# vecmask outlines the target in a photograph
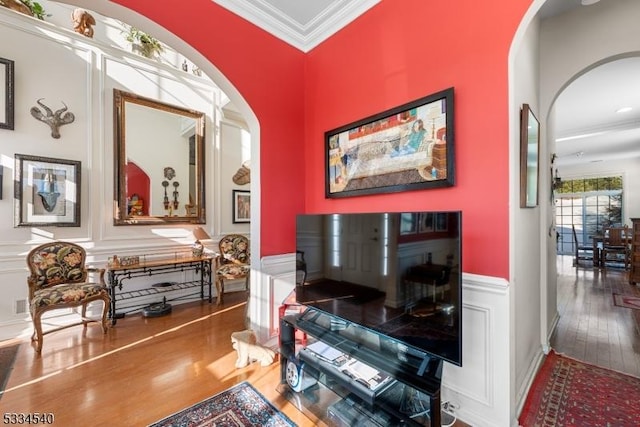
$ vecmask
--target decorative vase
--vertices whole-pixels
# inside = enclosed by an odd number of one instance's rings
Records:
[[[194,258],[198,258],[202,256],[204,248],[203,244],[198,240],[196,240],[191,247],[192,255]]]

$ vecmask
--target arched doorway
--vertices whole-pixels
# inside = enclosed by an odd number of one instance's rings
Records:
[[[113,2],[94,2],[87,0],[71,0],[59,3],[75,5],[127,23],[143,31],[154,35],[188,58],[209,77],[226,95],[242,117],[248,128],[250,139],[250,152],[252,175],[250,186],[252,205],[250,226],[252,262],[252,270],[256,264],[254,260],[260,260],[261,248],[261,217],[259,208],[261,204],[260,169],[260,126],[256,115],[242,95],[225,75],[201,53],[177,36],[155,22],[120,5]],[[251,300],[260,301],[259,288],[256,284],[260,279],[259,274],[251,274]],[[250,303],[249,317],[258,321],[265,315],[261,311],[258,303]],[[219,200],[212,200],[208,205],[216,204]]]

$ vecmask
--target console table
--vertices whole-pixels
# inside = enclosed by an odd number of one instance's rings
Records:
[[[172,291],[188,289],[193,289],[197,291],[181,295],[168,301],[192,297],[199,294],[200,299],[208,298],[208,303],[212,302],[212,257],[203,256],[198,258],[188,257],[140,262],[132,265],[117,265],[108,267],[108,285],[111,298],[109,313],[112,325],[116,324],[117,318],[122,318],[127,313],[138,311],[149,303],[135,303],[120,307],[122,311],[118,312],[118,303],[149,295],[160,294]],[[179,282],[167,282],[165,286],[157,286],[131,291],[123,291],[123,287],[130,280],[142,277],[147,277],[178,272],[188,272],[193,271],[196,276],[195,280]],[[205,288],[208,288],[208,293],[205,293]]]

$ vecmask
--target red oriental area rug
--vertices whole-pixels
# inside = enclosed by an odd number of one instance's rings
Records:
[[[293,427],[297,426],[286,415],[281,412],[248,382],[244,381],[216,395],[150,425],[149,427]]]
[[[640,297],[615,293],[612,293],[614,304],[616,306],[634,309],[640,309]]]
[[[640,426],[640,378],[635,377],[585,363],[557,354],[552,350],[546,358],[532,385],[518,423],[524,427],[533,427],[542,426],[546,427],[561,426],[593,427],[608,426]]]

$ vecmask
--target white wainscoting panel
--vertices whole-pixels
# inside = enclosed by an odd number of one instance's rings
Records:
[[[510,426],[510,409],[509,310],[509,283],[504,279],[463,273],[463,367],[458,367],[448,363],[444,363],[442,391],[442,401],[449,400],[457,406],[457,415],[462,421],[475,426]],[[254,275],[260,278],[252,290],[252,300],[265,306],[257,311],[268,315],[262,318],[262,324],[258,327],[263,333],[261,340],[266,341],[277,336],[279,327],[278,308],[294,287],[295,273],[295,253],[262,258],[261,264],[263,271]]]
[[[509,319],[509,283],[504,279],[463,273],[463,367],[458,367],[446,362],[443,370],[442,400],[454,403],[458,408],[456,413],[459,418],[470,425],[493,427],[510,425],[510,383],[509,336],[510,332]]]
[[[295,286],[295,254],[285,254],[261,258],[261,264],[262,272],[252,271],[252,278],[257,280],[252,281],[250,301],[250,313],[257,315],[260,320],[256,322],[254,318],[251,319],[252,327],[257,331],[260,342],[265,342],[279,335],[279,308],[288,295],[292,292]],[[261,307],[253,307],[253,304],[259,304]]]

